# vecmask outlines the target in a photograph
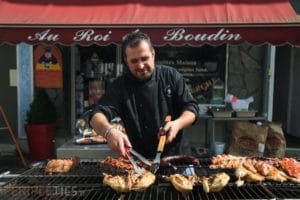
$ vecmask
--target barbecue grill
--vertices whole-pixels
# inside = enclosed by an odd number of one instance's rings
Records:
[[[155,184],[143,192],[133,192],[122,194],[116,192],[110,188],[102,184],[103,178],[102,171],[114,174],[118,174],[123,172],[117,170],[108,168],[104,169],[96,162],[81,162],[81,166],[74,169],[67,174],[46,175],[44,172],[44,166],[39,166],[31,168],[19,176],[9,181],[2,186],[0,190],[0,200],[9,199],[69,199],[73,200],[86,199],[88,200],[105,199],[111,200],[116,199],[129,199],[138,200],[142,199],[149,200],[155,199],[160,200],[177,199],[175,200],[186,199],[194,200],[197,199],[214,199],[218,200],[223,199],[300,199],[300,185],[289,182],[281,183],[270,182],[256,183],[247,183],[241,187],[237,187],[232,180],[222,191],[214,193],[205,193],[201,185],[196,185],[191,193],[187,196],[183,196],[180,192],[176,191],[172,185],[163,178],[163,175],[169,175],[175,172],[195,173],[199,176],[206,176],[217,172],[224,171],[233,177],[233,172],[229,170],[217,170],[209,169],[210,158],[200,158],[201,167],[194,166],[192,167],[186,163],[176,163],[176,169],[171,167],[162,167],[156,172],[157,178]]]

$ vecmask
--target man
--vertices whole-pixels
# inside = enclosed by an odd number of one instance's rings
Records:
[[[196,102],[189,91],[182,76],[173,68],[159,65],[155,65],[155,51],[148,36],[140,31],[135,31],[126,35],[123,41],[122,48],[124,59],[129,71],[115,80],[106,91],[105,95],[101,98],[97,106],[95,106],[90,122],[91,125],[96,132],[106,137],[109,147],[122,156],[126,156],[125,147],[131,147],[148,158],[154,158],[159,139],[157,134],[164,121],[166,115],[170,114],[173,120],[164,125],[167,136],[164,155],[178,154],[179,146],[182,135],[182,129],[190,125],[197,119],[198,111],[198,107]],[[122,117],[126,131],[126,135],[111,126],[109,121],[116,116]]]

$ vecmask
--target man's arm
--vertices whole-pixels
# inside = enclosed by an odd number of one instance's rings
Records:
[[[103,113],[97,113],[92,116],[92,117],[90,121],[91,126],[92,126],[96,133],[102,135],[106,139],[108,144],[110,148],[120,155],[122,156],[126,156],[126,152],[125,147],[132,147],[132,146],[127,136],[122,132],[116,128],[113,127],[109,122],[106,117]]]
[[[105,137],[105,134],[106,130],[107,130],[113,126],[108,122],[108,121],[105,115],[104,114],[99,112],[99,113],[94,114],[91,119],[90,122],[90,124],[93,128],[96,133],[101,135],[101,136]]]
[[[192,124],[197,120],[198,116],[199,109],[196,101],[189,90],[182,75],[176,71],[174,71],[172,75],[173,75],[173,85],[175,85],[175,101],[174,105],[176,105],[176,109],[181,110],[182,110],[182,112],[178,118],[166,124],[164,128],[167,133],[167,138],[166,142],[169,143],[174,139],[179,131],[184,128]]]

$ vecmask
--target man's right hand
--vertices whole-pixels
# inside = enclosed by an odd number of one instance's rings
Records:
[[[126,134],[125,134],[119,130],[115,128],[111,129],[109,134],[107,136],[107,142],[110,148],[120,155],[126,157],[126,147],[129,148],[133,147],[132,146]]]

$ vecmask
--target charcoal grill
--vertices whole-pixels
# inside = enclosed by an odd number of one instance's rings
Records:
[[[177,199],[175,200],[186,199],[192,200],[201,199],[213,199],[217,200],[224,199],[300,199],[300,186],[289,182],[282,183],[266,182],[259,184],[252,184],[248,183],[241,187],[237,188],[232,180],[221,192],[211,193],[205,193],[201,185],[196,185],[193,190],[189,195],[184,197],[180,192],[176,191],[172,185],[163,179],[163,175],[169,175],[177,171],[184,171],[191,170],[191,173],[195,173],[199,176],[207,175],[225,170],[215,170],[209,169],[210,162],[210,158],[200,158],[201,167],[197,167],[191,168],[187,163],[176,163],[177,170],[171,167],[166,167],[160,168],[157,172],[157,179],[154,185],[143,192],[133,192],[122,194],[116,192],[102,184],[103,178],[102,171],[104,170],[99,166],[97,162],[82,162],[80,167],[74,169],[67,174],[63,174],[45,175],[43,166],[34,167],[28,170],[19,176],[11,180],[1,187],[0,192],[0,200],[11,199],[56,199],[62,199],[79,200],[84,199],[91,200],[102,199],[112,200],[121,198],[127,200],[138,200],[142,199],[149,200],[155,199],[160,200]],[[112,174],[122,173],[116,170],[110,169]],[[233,177],[232,170],[225,171]],[[107,173],[109,169],[105,169]]]

